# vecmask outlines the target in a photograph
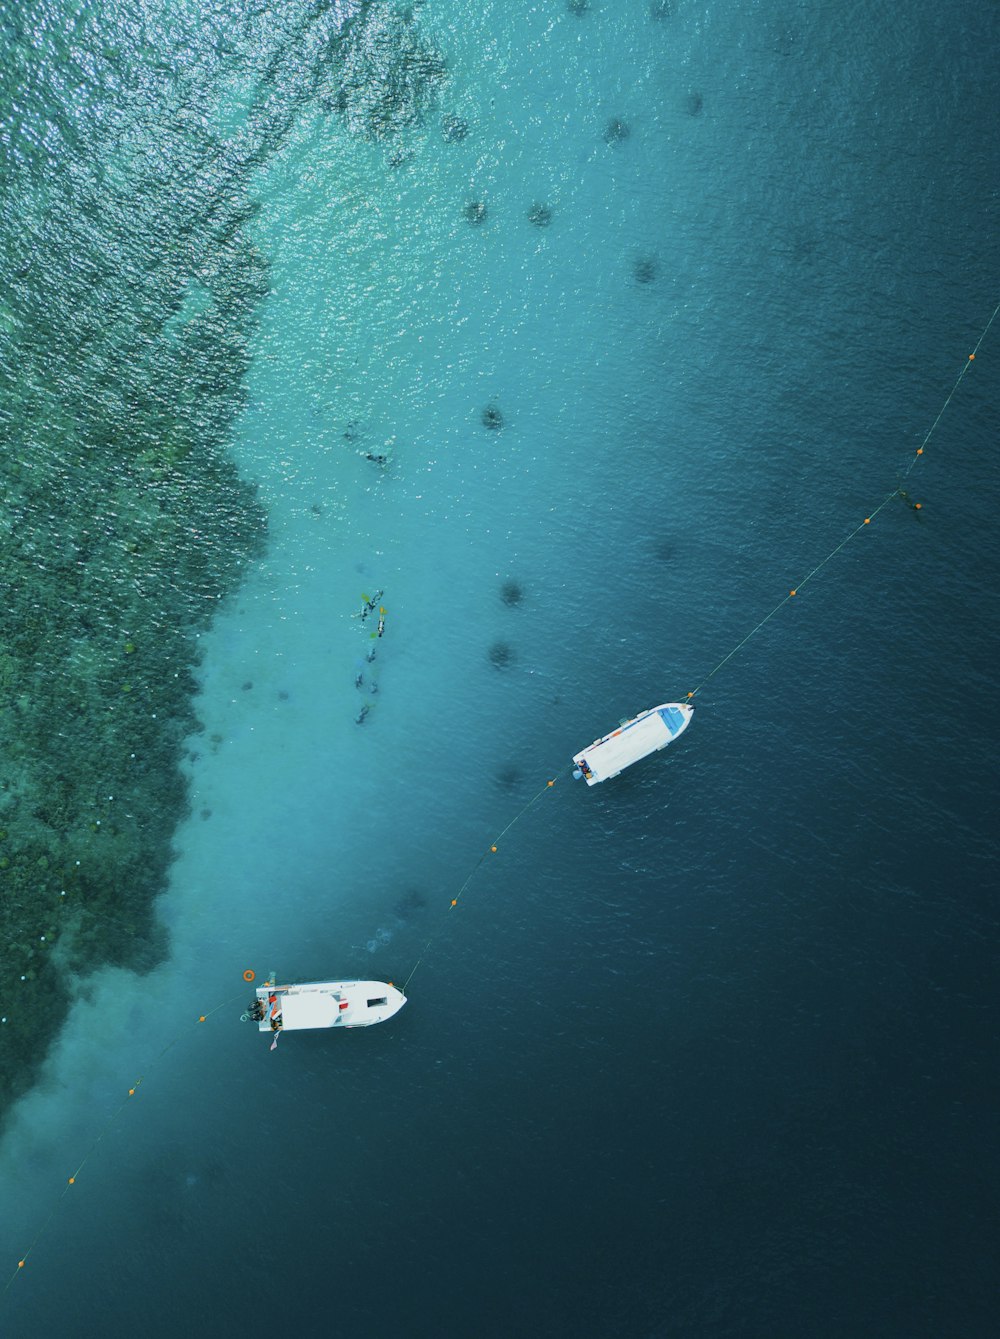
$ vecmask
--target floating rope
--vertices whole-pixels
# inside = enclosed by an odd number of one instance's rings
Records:
[[[718,671],[722,669],[791,599],[796,597],[803,586],[815,576],[896,497],[906,498],[904,490],[899,486],[890,493],[857,525],[805,576],[773,608],[702,680],[697,687],[686,694],[688,699],[693,698]],[[1000,310],[998,302],[982,331],[973,350],[968,356],[938,413],[903,473],[902,478],[907,478],[924,451],[969,369]],[[915,510],[921,510],[921,503],[910,503]]]
[[[145,1077],[141,1074],[132,1084],[118,1107],[108,1116],[83,1158],[69,1177],[45,1220],[20,1258],[14,1271],[7,1280],[1,1295],[5,1295],[26,1265],[30,1255],[50,1225],[65,1197],[76,1183],[83,1169],[112,1126],[118,1119],[131,1098],[135,1096]],[[218,1011],[231,1006],[240,996],[234,996],[215,1006],[205,1014],[199,1015],[193,1026],[197,1027]],[[167,1043],[153,1062],[157,1063],[190,1029],[186,1028]]]
[[[467,888],[486,859],[497,852],[499,843],[529,809],[556,784],[557,777],[549,781],[536,793],[532,796],[483,852],[450,902],[448,910],[455,909]],[[404,994],[409,983],[430,947],[440,935],[444,927],[443,923],[426,942],[404,983],[402,989]]]

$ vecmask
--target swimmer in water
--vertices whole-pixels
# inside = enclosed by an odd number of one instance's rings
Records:
[[[355,719],[355,723],[359,724],[363,724],[370,711],[370,707],[369,704],[365,704],[358,715]]]
[[[373,612],[384,592],[380,589],[373,597],[368,597],[364,592],[362,595],[363,606],[360,612],[351,616],[354,617],[360,617],[362,622]]]
[[[383,636],[385,624],[385,617],[386,611],[384,607],[380,607],[379,612],[379,616],[377,630],[377,637],[380,638]]]
[[[919,514],[922,509],[922,503],[912,501],[907,491],[903,489],[898,489],[898,495],[901,499],[915,514],[918,520],[922,519]]]

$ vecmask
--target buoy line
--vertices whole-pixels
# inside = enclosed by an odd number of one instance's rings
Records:
[[[116,1109],[106,1118],[82,1159],[69,1176],[48,1215],[17,1262],[16,1267],[8,1279],[1,1295],[5,1295],[14,1281],[26,1266],[30,1255],[48,1228],[69,1191],[75,1185],[82,1171],[112,1126],[138,1091],[146,1076],[145,1072],[134,1080]],[[240,996],[233,996],[217,1005],[197,1018],[192,1026],[196,1028],[217,1012],[232,1005]],[[190,1026],[174,1036],[162,1049],[159,1054],[147,1068],[147,1072],[190,1031]]]
[[[529,809],[556,784],[557,777],[550,780],[536,793],[532,796],[493,840],[480,856],[450,903],[449,910],[456,908],[463,894],[488,856],[497,852],[499,844],[502,839]],[[443,923],[430,937],[424,945],[402,988],[404,994],[409,983],[428,950],[441,934],[443,927]]]
[[[905,496],[905,491],[899,486],[889,493],[809,572],[708,672],[697,686],[685,694],[688,700],[694,698],[717,673],[814,577],[896,497]],[[107,1118],[83,1158],[68,1179],[46,1218],[21,1256],[0,1295],[4,1296],[27,1265],[28,1258],[50,1225],[64,1199],[108,1131],[137,1092],[145,1077],[145,1073],[136,1079],[119,1105]],[[901,476],[902,481],[908,477],[930,441],[1000,311],[998,302],[947,395],[939,411]],[[489,855],[497,853],[501,840],[536,803],[555,786],[560,774],[546,782],[521,808],[484,850],[451,900],[448,910],[456,909],[463,895]],[[426,942],[402,986],[404,991],[432,945],[438,940],[447,922],[443,921]],[[220,1010],[230,1006],[242,997],[238,995],[229,998],[198,1017],[194,1024],[195,1028]],[[153,1063],[159,1061],[191,1028],[186,1028],[165,1045]],[[254,979],[253,970],[247,969],[242,978],[248,982]],[[915,509],[920,509],[921,503],[913,503]]]
[[[895,497],[906,497],[901,485],[895,488],[822,559],[815,567],[796,583],[780,601],[737,644],[701,681],[697,686],[685,694],[688,700],[694,698],[711,678],[729,662],[775,615],[853,539],[865,529]],[[972,352],[967,357],[940,409],[902,474],[901,482],[909,476],[927,446],[970,367],[1000,310],[999,301],[981,332]],[[920,511],[922,504],[914,502],[913,507]]]

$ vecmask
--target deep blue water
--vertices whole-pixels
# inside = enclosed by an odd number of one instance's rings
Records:
[[[426,5],[393,26],[373,4],[364,40],[341,68],[326,53],[349,9],[148,6],[140,23],[95,7],[68,40],[69,10],[50,3],[32,20],[7,6],[4,38],[32,73],[3,122],[37,127],[30,170],[17,179],[41,217],[68,174],[101,171],[118,191],[113,240],[95,228],[94,324],[147,277],[150,348],[122,355],[138,381],[204,296],[180,234],[214,209],[267,270],[256,304],[220,303],[246,349],[229,385],[191,387],[193,416],[226,399],[231,453],[269,511],[268,549],[204,634],[196,708],[205,728],[183,760],[192,800],[160,911],[174,955],[149,978],[112,973],[85,992],[39,1090],[26,1101],[2,1148],[5,1274],[45,1227],[1,1305],[4,1335],[245,1334],[249,1329],[424,1336],[989,1336],[996,1319],[997,579],[999,324],[994,325],[906,486],[920,513],[896,499],[699,691],[693,727],[667,753],[592,791],[567,779],[570,755],[626,715],[689,691],[895,487],[998,302],[998,11],[868,5],[593,4],[587,8]],[[402,1014],[369,1033],[285,1036],[276,1054],[238,1021],[244,967],[305,979],[343,973],[404,979],[420,958]],[[353,611],[380,587],[389,613],[377,660]],[[557,773],[560,779],[499,843],[451,912],[449,903],[493,837]],[[128,191],[154,161],[168,203]],[[1,226],[16,238],[29,205],[10,190]],[[68,1175],[104,1131],[77,1184],[46,1222]],[[136,1073],[146,1075],[134,1103],[107,1124]],[[190,1016],[237,996],[192,1035]],[[481,424],[488,403],[503,411],[502,430]]]

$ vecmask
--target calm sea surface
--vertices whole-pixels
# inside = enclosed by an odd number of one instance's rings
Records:
[[[676,1336],[988,1336],[996,1327],[997,705],[1000,317],[910,475],[902,479],[1000,298],[998,8],[872,3],[313,4],[8,3],[3,18],[0,352],[4,379],[4,809],[8,1082],[42,1013],[55,1040],[0,1142],[0,1332],[8,1336],[303,1334],[660,1339]],[[276,1052],[243,1023],[243,976],[408,978],[406,1009],[370,1032],[284,1035]],[[670,751],[593,790],[569,779],[570,756],[628,714],[699,688],[693,727]],[[905,488],[709,680],[721,660],[897,487]],[[368,598],[385,608],[384,636],[358,615]]]

